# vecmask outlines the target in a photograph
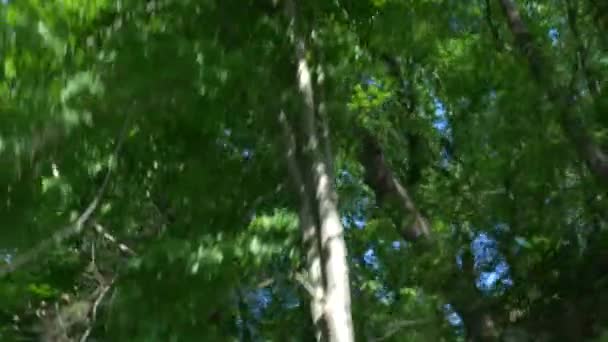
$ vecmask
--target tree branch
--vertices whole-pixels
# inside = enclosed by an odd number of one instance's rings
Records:
[[[499,0],[506,17],[511,31],[515,38],[516,44],[521,53],[526,57],[533,78],[540,87],[544,88],[549,99],[559,111],[559,118],[562,129],[574,145],[579,155],[586,163],[593,174],[603,183],[608,184],[608,156],[594,140],[574,113],[573,106],[573,95],[555,85],[556,81],[551,79],[552,72],[544,56],[535,44],[533,37],[523,20],[515,3],[511,0]]]
[[[94,221],[93,226],[94,227],[96,232],[98,233],[105,239],[116,245],[120,251],[131,256],[135,256],[138,254],[125,244],[118,241],[117,240],[113,235],[109,234],[105,228],[98,223]]]
[[[414,218],[414,223],[408,226],[401,226],[397,224],[399,230],[399,234],[407,241],[414,241],[421,237],[430,238],[431,229],[426,219],[418,209],[407,190],[401,183],[394,174],[387,163],[383,152],[374,136],[363,128],[363,147],[361,153],[360,159],[365,169],[365,181],[375,192],[377,201],[380,203],[385,202],[391,198],[395,198],[403,212],[410,215]]]
[[[80,342],[86,342],[91,332],[97,317],[97,311],[98,307],[112,286],[114,281],[113,279],[108,285],[102,285],[102,287],[99,294],[95,300],[92,307],[91,312],[91,318],[88,326],[86,330],[80,338]]]
[[[84,211],[74,222],[54,233],[51,237],[44,240],[34,247],[12,260],[9,265],[0,268],[0,278],[1,278],[30,262],[43,252],[61,243],[67,239],[81,232],[84,226],[89,220],[99,204],[107,189],[113,168],[109,167],[102,183],[93,199]],[[128,115],[124,122],[115,148],[112,154],[113,158],[117,158],[126,138],[130,120]]]

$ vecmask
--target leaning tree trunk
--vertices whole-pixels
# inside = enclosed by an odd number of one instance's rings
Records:
[[[395,202],[402,211],[401,217],[409,217],[409,220],[403,220],[395,223],[399,230],[398,232],[405,241],[411,242],[423,238],[430,238],[430,228],[427,220],[418,209],[408,191],[394,174],[386,162],[384,154],[375,137],[364,129],[362,132],[362,146],[360,156],[360,160],[365,170],[365,181],[375,193],[377,201],[381,204],[387,204],[387,202]]]
[[[307,160],[312,177],[316,198],[315,202],[320,225],[320,231],[323,265],[323,273],[326,277],[325,296],[325,319],[327,323],[329,334],[329,340],[333,342],[354,342],[354,331],[352,323],[350,289],[346,247],[343,229],[337,207],[337,195],[333,187],[333,181],[330,168],[331,162],[327,146],[320,146],[321,142],[317,130],[314,96],[310,69],[306,60],[307,49],[304,37],[298,33],[296,8],[293,0],[288,0],[286,4],[287,13],[292,25],[297,63],[297,75],[298,85],[303,104],[302,117],[302,141],[306,142],[305,151],[308,156]]]
[[[559,118],[562,129],[574,145],[581,159],[585,161],[591,172],[603,183],[608,184],[608,156],[594,140],[576,117],[573,107],[572,95],[569,89],[562,89],[557,85],[557,81],[552,78],[553,73],[546,58],[535,44],[533,37],[526,24],[522,19],[519,11],[513,0],[499,0],[507,19],[509,27],[515,39],[516,46],[527,60],[532,76],[538,85],[544,88],[548,97],[552,103],[559,111]]]
[[[366,179],[366,184],[375,192],[377,200],[381,205],[389,201],[397,202],[397,208],[401,210],[400,216],[411,218],[408,220],[395,221],[398,232],[405,241],[413,243],[425,241],[431,241],[431,227],[427,219],[416,206],[413,199],[405,187],[392,171],[386,160],[381,147],[376,139],[370,132],[362,131],[362,145],[360,160],[365,169]],[[442,290],[442,295],[452,304],[463,319],[468,341],[481,342],[493,342],[498,340],[498,331],[491,313],[484,308],[472,304],[470,299],[478,296],[478,292],[475,286],[475,272],[472,266],[466,267],[460,272],[458,281],[452,284],[448,290]],[[438,247],[431,244],[427,253]]]
[[[427,242],[427,253],[438,247],[432,243],[432,228],[427,219],[415,202],[409,188],[418,181],[419,177],[410,178],[408,182],[403,182],[396,176],[388,162],[379,141],[372,133],[360,126],[357,130],[361,139],[361,146],[359,159],[365,171],[365,182],[374,191],[378,204],[385,206],[391,206],[399,211],[399,220],[394,222],[400,236],[407,242],[416,243]],[[492,313],[482,306],[476,305],[470,305],[471,299],[479,296],[475,283],[476,274],[472,267],[463,269],[459,274],[458,281],[447,290],[442,290],[442,294],[456,309],[463,319],[468,340],[475,341],[489,342],[498,340],[498,333]],[[401,87],[407,87],[411,89],[402,89],[401,98],[399,102],[405,115],[414,115],[417,103],[412,81],[403,80],[398,60],[391,56],[385,54],[380,56],[389,69],[389,73]],[[415,173],[422,173],[422,168],[426,167],[431,163],[427,162],[420,163],[421,160],[430,160],[430,156],[416,156],[415,153],[428,153],[428,150],[422,152],[416,149],[412,141],[418,141],[418,145],[424,144],[423,137],[415,132],[407,132],[409,148],[409,159],[414,161],[414,165],[409,166],[420,169]]]

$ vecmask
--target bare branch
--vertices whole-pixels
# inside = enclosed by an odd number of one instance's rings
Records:
[[[116,245],[120,251],[131,256],[135,256],[138,254],[125,244],[118,241],[117,240],[113,235],[109,234],[105,228],[98,223],[94,221],[93,226],[94,227],[96,232],[98,233],[105,239]]]
[[[102,285],[101,291],[95,300],[92,307],[91,312],[91,318],[88,326],[86,330],[80,338],[80,342],[86,342],[91,332],[95,322],[97,314],[97,310],[100,304],[112,286],[114,281],[114,278],[110,283],[106,285]]]
[[[269,278],[262,281],[256,285],[256,288],[260,289],[265,288],[272,285],[275,281],[275,279],[273,278]]]

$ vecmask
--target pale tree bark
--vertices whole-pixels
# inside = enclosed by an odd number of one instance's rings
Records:
[[[300,203],[299,214],[299,223],[302,235],[307,266],[308,278],[308,287],[312,297],[310,302],[312,319],[314,325],[316,341],[323,341],[327,340],[326,326],[323,321],[325,292],[323,280],[319,230],[316,224],[317,220],[310,203],[314,203],[313,196],[307,187],[299,167],[296,155],[297,151],[295,137],[284,112],[280,112],[279,119],[282,127],[286,149],[286,158],[289,174],[298,194]]]
[[[325,316],[328,327],[330,342],[349,342],[354,341],[354,331],[352,321],[349,276],[346,247],[343,228],[340,218],[337,205],[337,195],[334,189],[330,170],[331,160],[327,153],[328,146],[320,146],[314,98],[314,92],[311,77],[311,71],[306,59],[307,49],[305,39],[298,31],[298,14],[293,0],[288,0],[286,4],[287,13],[292,25],[297,63],[297,77],[299,91],[303,102],[302,119],[302,129],[303,139],[306,143],[305,150],[309,156],[310,166],[316,198],[316,203],[320,226],[321,245],[323,256],[323,270],[326,277],[325,296]]]
[[[556,80],[552,79],[553,71],[550,66],[549,62],[535,44],[533,37],[526,24],[523,20],[517,7],[513,0],[499,0],[510,29],[515,39],[517,47],[527,60],[532,76],[539,86],[545,89],[548,98],[559,111],[559,117],[561,126],[566,135],[574,145],[581,159],[585,161],[591,173],[604,183],[608,185],[608,156],[593,139],[576,116],[573,107],[573,94],[568,90],[559,88]]]

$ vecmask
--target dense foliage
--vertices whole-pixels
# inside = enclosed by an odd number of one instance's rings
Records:
[[[330,1],[257,0],[3,0],[0,9],[0,341],[351,341],[382,341],[600,341],[608,338],[608,95],[608,4],[601,0],[352,0]]]

